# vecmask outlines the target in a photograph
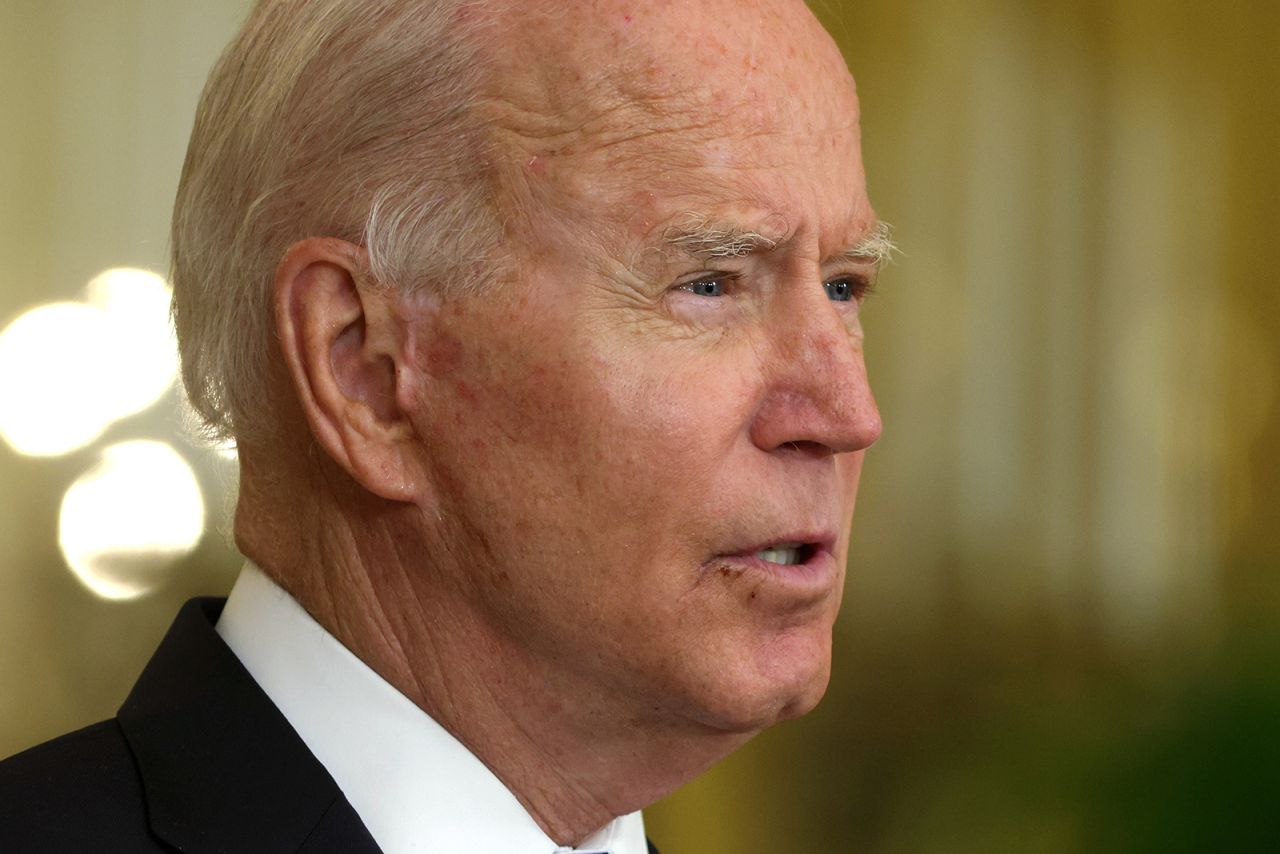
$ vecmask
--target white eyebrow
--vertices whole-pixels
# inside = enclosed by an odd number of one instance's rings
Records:
[[[690,214],[683,224],[668,229],[664,235],[664,243],[670,248],[695,257],[710,259],[741,258],[761,250],[775,249],[780,241],[762,233],[725,224],[714,223],[704,216]],[[870,262],[879,267],[891,261],[900,251],[892,239],[892,225],[878,220],[867,235],[854,246],[839,254],[848,260],[863,263]]]
[[[861,240],[853,247],[843,253],[843,257],[849,260],[864,263],[870,261],[878,267],[890,262],[894,255],[901,252],[892,240],[892,226],[885,222],[879,220],[869,234]]]
[[[744,257],[756,251],[774,249],[778,244],[778,240],[752,230],[738,228],[730,225],[713,223],[704,216],[690,214],[683,224],[668,229],[664,235],[664,242],[668,247],[692,256],[710,259]]]

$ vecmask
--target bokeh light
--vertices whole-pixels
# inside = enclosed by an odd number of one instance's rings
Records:
[[[113,600],[136,599],[164,581],[166,570],[196,547],[205,529],[205,506],[193,469],[172,447],[162,442],[143,440],[117,444],[106,448],[99,463],[79,478],[67,491],[62,502],[59,521],[59,544],[67,563],[79,580],[97,596]]]
[[[92,279],[87,288],[87,301],[102,311],[109,325],[113,347],[109,355],[112,417],[117,420],[142,411],[156,403],[176,380],[178,369],[176,341],[169,318],[171,290],[163,278],[149,271],[130,268],[113,268]]]
[[[33,456],[63,455],[95,440],[111,423],[107,384],[110,344],[108,326],[101,309],[80,303],[52,303],[28,310],[0,333],[0,435],[18,453]]]
[[[176,347],[168,314],[170,288],[160,276],[144,270],[115,267],[94,278],[87,287],[85,303],[64,302],[42,305],[27,311],[0,333],[0,435],[15,451],[28,456],[57,456],[82,448],[97,439],[113,423],[156,404],[174,382],[178,368]]]

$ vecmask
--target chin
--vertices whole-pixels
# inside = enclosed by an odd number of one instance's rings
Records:
[[[773,655],[762,656],[757,662],[742,662],[746,666],[724,669],[718,673],[719,691],[702,698],[705,722],[720,730],[745,734],[758,732],[782,721],[797,718],[813,710],[826,693],[830,675],[830,632],[825,637],[809,638],[804,644],[795,639],[788,645],[803,648],[784,650],[790,654],[778,655],[782,650],[772,649]]]
[[[828,666],[823,671],[820,678],[816,679],[803,691],[798,694],[780,710],[777,719],[779,721],[794,719],[809,713],[817,706],[825,695],[828,687],[830,670]]]
[[[785,693],[781,696],[772,723],[793,719],[805,715],[814,709],[825,695],[829,684],[830,670],[829,648],[828,653],[805,674],[796,673],[797,679],[789,685]]]

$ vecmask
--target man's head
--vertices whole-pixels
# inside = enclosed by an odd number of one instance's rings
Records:
[[[451,696],[518,685],[531,710],[606,743],[703,733],[742,736],[811,708],[824,691],[862,453],[881,429],[864,370],[859,304],[888,245],[866,197],[854,86],[837,50],[800,0],[648,2],[296,2],[267,2],[222,67],[197,128],[175,230],[177,320],[186,330],[186,377],[206,413],[240,437],[248,494],[280,459],[316,468],[305,494],[280,490],[237,519],[242,546],[270,568],[282,530],[311,524],[323,542],[296,564],[344,563],[324,584],[376,602],[347,618],[333,601],[315,608],[396,640],[390,679],[400,687],[438,678]],[[271,181],[245,185],[200,162],[206,147],[235,162],[252,146],[214,123],[253,122]],[[292,82],[272,79],[272,44],[289,34]],[[245,266],[192,269],[219,257],[190,247],[219,242]],[[322,502],[336,518],[283,515],[280,502]],[[234,343],[222,329],[259,324],[263,340]],[[467,638],[465,663],[439,659],[453,638]],[[230,277],[243,289],[244,309],[216,292]],[[272,80],[266,107],[253,100],[254,74]],[[257,359],[258,392],[232,369]],[[227,363],[211,361],[229,345],[245,349]],[[283,18],[298,9],[304,30]]]

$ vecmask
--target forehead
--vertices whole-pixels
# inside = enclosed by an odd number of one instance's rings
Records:
[[[495,27],[490,50],[494,72],[480,108],[495,136],[506,183],[539,207],[584,206],[621,213],[639,229],[691,211],[721,220],[749,216],[777,227],[789,209],[817,204],[837,216],[866,220],[855,86],[834,43],[800,0],[671,0],[558,2],[525,4]]]
[[[739,122],[762,130],[796,128],[798,124],[857,122],[857,103],[852,80],[834,43],[800,0],[528,0],[500,12],[489,28],[486,47],[492,68],[486,100],[510,130],[533,137],[582,136],[638,125],[658,130],[732,114]]]

